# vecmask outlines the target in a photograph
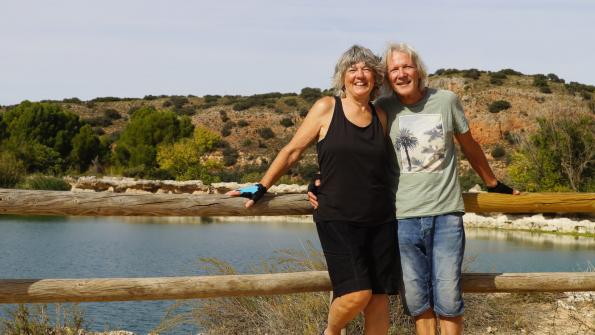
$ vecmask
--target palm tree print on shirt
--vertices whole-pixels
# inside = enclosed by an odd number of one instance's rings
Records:
[[[396,147],[399,151],[402,147],[406,154],[407,159],[408,163],[408,171],[411,171],[412,167],[409,153],[409,149],[415,148],[418,144],[418,140],[409,129],[403,128],[400,133],[396,141]]]
[[[394,144],[399,154],[401,164],[403,173],[439,173],[444,170],[445,158],[445,132],[441,114],[418,114],[414,115],[405,115],[399,116],[398,131],[394,136]]]

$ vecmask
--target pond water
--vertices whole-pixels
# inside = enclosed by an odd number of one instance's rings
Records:
[[[206,223],[198,219],[130,218],[61,218],[0,216],[0,279],[31,278],[85,278],[181,276],[206,274],[199,259],[213,257],[232,264],[241,272],[251,273],[260,261],[271,257],[275,251],[283,248],[304,249],[309,242],[320,248],[313,223],[300,222],[228,222]],[[584,271],[595,266],[595,239],[541,234],[474,229],[467,229],[466,272],[523,272]],[[141,302],[80,303],[92,330],[123,329],[145,335],[159,323],[171,301],[145,301]],[[196,333],[196,329],[190,326],[177,330],[181,334]],[[6,316],[6,311],[0,311],[0,316]]]

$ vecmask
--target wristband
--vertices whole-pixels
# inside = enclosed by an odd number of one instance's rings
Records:
[[[508,186],[505,184],[499,181],[497,181],[497,185],[493,187],[487,187],[487,191],[491,193],[511,194],[513,194],[513,189]]]
[[[258,182],[257,184],[249,186],[243,187],[236,190],[240,192],[240,197],[242,197],[250,199],[256,202],[263,197],[263,195],[267,192],[267,188]]]

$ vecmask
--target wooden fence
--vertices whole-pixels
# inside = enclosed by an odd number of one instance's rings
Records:
[[[0,279],[0,303],[32,303],[187,299],[217,297],[284,294],[321,291],[330,291],[331,287],[328,275],[325,271],[246,275],[145,278],[52,279]],[[269,195],[252,209],[247,210],[242,206],[246,200],[219,195],[134,194],[82,192],[36,191],[0,189],[0,214],[28,215],[147,216],[216,216],[295,215],[311,214],[312,210],[304,194],[295,194],[276,196]],[[575,273],[464,273],[463,278],[463,291],[479,293],[500,292],[534,292],[595,291],[595,272]],[[476,194],[466,193],[464,197],[466,212],[541,213],[558,212],[570,212],[595,213],[595,193],[554,193],[526,194],[515,196],[496,194]]]

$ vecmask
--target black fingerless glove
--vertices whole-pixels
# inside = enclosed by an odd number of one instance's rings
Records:
[[[249,186],[243,187],[237,190],[237,191],[241,192],[239,196],[253,200],[255,202],[262,198],[267,191],[266,187],[259,183],[257,183],[257,184]]]
[[[307,191],[312,193],[315,195],[319,194],[318,193],[318,186],[316,186],[316,180],[320,180],[321,179],[321,175],[320,173],[316,173],[312,178],[309,183],[307,189]]]
[[[513,194],[513,189],[508,186],[505,184],[499,181],[497,181],[497,185],[493,187],[487,187],[487,191],[491,193],[511,194]]]

